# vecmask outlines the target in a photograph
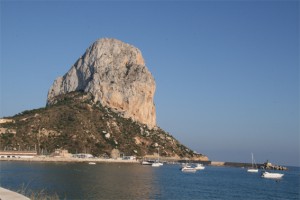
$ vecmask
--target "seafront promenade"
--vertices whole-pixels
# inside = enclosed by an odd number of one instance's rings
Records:
[[[0,200],[30,200],[29,198],[22,195],[16,192],[12,191],[9,190],[4,188],[0,187]]]
[[[40,162],[89,162],[114,163],[139,163],[139,161],[137,160],[128,160],[118,159],[114,159],[108,158],[110,159],[100,158],[77,158],[69,157],[71,158],[57,157],[35,157],[31,158],[0,158],[0,161],[15,161]]]

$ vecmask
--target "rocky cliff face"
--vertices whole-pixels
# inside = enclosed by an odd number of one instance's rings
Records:
[[[59,77],[55,80],[48,93],[47,105],[55,104],[55,99],[54,97],[74,91],[82,91],[91,93],[94,97],[95,102],[99,101],[104,106],[111,108],[116,111],[123,114],[123,117],[132,119],[139,122],[147,125],[151,128],[156,125],[156,114],[154,102],[155,82],[153,77],[146,66],[140,50],[131,45],[127,44],[115,39],[110,39],[104,38],[94,42],[63,77]]]

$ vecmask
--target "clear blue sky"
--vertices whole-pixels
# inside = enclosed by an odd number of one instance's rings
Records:
[[[154,76],[158,87],[155,96],[158,125],[173,135],[183,143],[198,152],[208,155],[211,160],[251,162],[251,152],[253,152],[257,162],[270,161],[277,164],[300,166],[299,153],[299,1],[284,0],[246,1],[130,1],[9,1],[1,0],[1,110],[0,117],[11,116],[23,111],[45,106],[48,89],[56,78],[65,74],[75,62],[95,40],[105,37],[116,38],[139,48],[142,52],[147,66]]]

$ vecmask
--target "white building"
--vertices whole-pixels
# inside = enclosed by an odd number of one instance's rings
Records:
[[[90,154],[78,153],[80,154],[73,154],[73,157],[78,158],[94,158],[94,156]]]
[[[35,151],[0,151],[0,158],[32,158],[36,156],[37,156],[37,152]]]

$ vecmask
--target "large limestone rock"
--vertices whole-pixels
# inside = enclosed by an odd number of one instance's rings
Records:
[[[95,101],[99,101],[103,106],[107,106],[123,114],[123,116],[147,125],[151,128],[156,125],[156,115],[154,101],[153,101],[156,85],[153,77],[146,66],[140,50],[131,45],[127,44],[115,39],[110,39],[104,38],[94,42],[63,77],[59,77],[55,80],[48,93],[47,106],[55,103],[55,96],[75,91],[91,92],[95,96]]]

